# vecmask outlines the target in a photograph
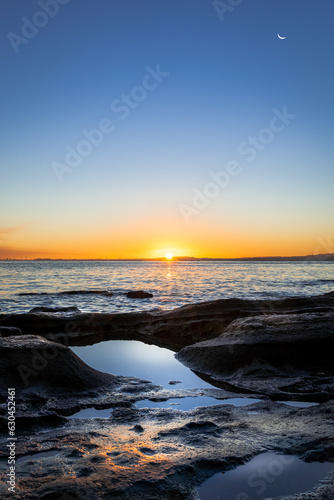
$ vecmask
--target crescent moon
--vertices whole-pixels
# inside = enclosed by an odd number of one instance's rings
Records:
[[[283,37],[278,34],[277,33],[278,38],[282,40],[286,39],[286,35],[285,37]]]

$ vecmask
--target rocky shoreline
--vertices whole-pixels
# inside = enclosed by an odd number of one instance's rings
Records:
[[[55,308],[44,307],[34,308],[28,313],[10,314],[0,314],[0,327],[15,327],[21,330],[24,335],[39,335],[49,339],[64,343],[66,338],[66,345],[86,345],[108,340],[140,340],[173,350],[178,351],[183,347],[202,341],[218,337],[233,320],[265,315],[313,313],[334,312],[334,291],[318,296],[285,298],[287,299],[264,300],[223,299],[190,305],[183,306],[174,310],[131,313],[84,313],[75,307]]]
[[[307,461],[334,461],[334,365],[332,358],[334,343],[334,292],[318,296],[269,301],[253,301],[230,299],[186,306],[167,312],[116,314],[85,314],[74,308],[58,310],[37,310],[24,314],[0,315],[0,411],[1,439],[0,470],[1,474],[0,495],[6,496],[6,402],[8,386],[16,388],[18,478],[15,499],[52,498],[196,499],[198,486],[215,472],[230,469],[265,451],[296,455]],[[175,350],[177,359],[217,387],[199,390],[165,389],[144,380],[100,373],[82,362],[67,346],[90,344],[110,339],[119,340],[138,340]],[[196,396],[211,395],[217,399],[217,405],[190,410],[137,408],[136,403],[143,399],[163,400]],[[313,492],[292,499],[334,498],[333,477],[329,478]],[[81,419],[69,417],[80,410],[91,408],[111,408],[110,418]],[[223,403],[226,398],[247,396],[262,400],[240,409]],[[277,401],[317,401],[311,408],[293,408]]]

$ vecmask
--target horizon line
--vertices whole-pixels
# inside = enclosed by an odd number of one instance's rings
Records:
[[[249,257],[203,257],[181,256],[174,256],[170,259],[165,257],[149,258],[52,258],[48,257],[30,258],[18,258],[12,257],[4,258],[0,258],[0,261],[44,261],[165,261],[169,262],[178,261],[264,261],[269,260],[273,261],[292,260],[304,260],[308,259],[321,260],[334,260],[334,253],[327,253],[323,254],[309,254],[301,256],[300,255],[294,256],[271,256]]]

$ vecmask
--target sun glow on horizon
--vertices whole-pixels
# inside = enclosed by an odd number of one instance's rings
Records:
[[[165,258],[168,260],[172,260],[173,258],[173,254],[169,252],[168,251],[165,255]]]

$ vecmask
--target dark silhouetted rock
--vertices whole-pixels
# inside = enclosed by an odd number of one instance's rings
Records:
[[[130,291],[126,293],[126,296],[129,298],[143,299],[148,298],[152,298],[153,296],[153,294],[141,290],[139,291]]]
[[[5,337],[22,335],[22,333],[21,329],[14,327],[0,326],[0,336]]]
[[[70,307],[54,307],[56,308],[42,306],[40,307],[35,307],[28,312],[31,313],[55,313],[66,312],[64,313],[73,312],[81,312],[79,311],[81,310],[74,306]]]
[[[317,394],[321,392],[327,395],[327,400],[330,394],[334,395],[334,386],[333,379],[326,379],[326,371],[329,376],[333,370],[334,332],[334,312],[326,313],[313,313],[261,316],[236,320],[217,338],[197,343],[180,350],[176,356],[178,360],[193,370],[209,375],[215,379],[224,380],[240,388],[261,392],[267,394],[283,392]]]
[[[93,389],[97,390],[102,387],[115,385],[118,379],[112,375],[100,372],[88,366],[68,348],[37,336],[24,335],[4,338],[0,338],[0,395],[6,394],[9,387],[15,387],[17,394],[23,392],[28,393],[32,392],[37,395],[55,395],[65,393],[69,394]]]
[[[113,293],[108,291],[102,290],[71,290],[69,291],[65,291],[57,293],[60,295],[98,295],[113,296]]]
[[[136,424],[133,428],[129,429],[135,432],[140,433],[144,432],[144,428],[139,424]]]
[[[176,356],[178,360],[182,362],[192,369],[213,375],[223,373],[231,373],[243,366],[249,365],[256,361],[260,361],[278,367],[286,365],[298,368],[318,369],[328,367],[333,367],[334,333],[334,313],[308,313],[304,314],[274,315],[234,320],[219,337],[183,348]]]
[[[104,290],[67,290],[69,291],[56,292],[52,293],[42,292],[22,292],[17,294],[17,295],[22,296],[36,296],[57,295],[98,295],[113,296],[113,292],[108,291]]]

